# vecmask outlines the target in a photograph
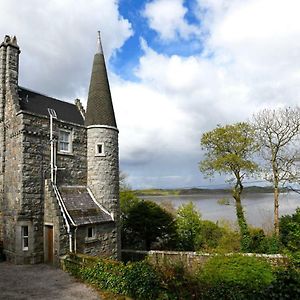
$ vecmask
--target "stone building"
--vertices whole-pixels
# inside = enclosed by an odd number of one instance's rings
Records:
[[[78,98],[73,105],[18,86],[18,67],[20,50],[15,37],[6,36],[0,46],[0,241],[3,241],[3,249],[7,260],[20,264],[47,262],[58,264],[59,257],[69,252],[77,252],[100,256],[119,257],[120,253],[119,208],[119,187],[118,132],[111,97],[102,48],[99,34],[97,51],[94,57],[86,114]]]

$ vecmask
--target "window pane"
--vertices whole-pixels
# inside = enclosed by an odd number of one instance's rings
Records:
[[[98,153],[101,154],[102,154],[102,145],[100,144],[97,145],[98,149]]]
[[[21,234],[22,246],[22,250],[27,251],[29,246],[29,235],[28,226],[22,226],[21,229]]]
[[[71,146],[70,141],[71,133],[66,131],[60,130],[59,133],[58,150],[60,151],[67,152],[71,152]]]
[[[28,237],[28,226],[22,226],[22,234],[24,238],[25,236]]]
[[[88,238],[92,238],[94,235],[94,228],[92,227],[88,227]]]

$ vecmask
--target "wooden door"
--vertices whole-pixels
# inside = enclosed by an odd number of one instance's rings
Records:
[[[48,226],[46,227],[47,235],[47,262],[52,264],[53,262],[53,226]]]

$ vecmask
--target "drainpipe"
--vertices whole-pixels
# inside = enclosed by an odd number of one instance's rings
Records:
[[[72,232],[71,226],[73,227],[77,227],[75,223],[68,212],[64,204],[60,194],[55,184],[52,184],[58,203],[59,206],[62,214],[62,216],[65,221],[66,226],[68,235],[69,237],[69,248],[70,252],[73,252]],[[69,220],[71,224],[70,226],[69,222]]]
[[[73,250],[72,247],[73,249],[72,244],[72,234],[70,230],[69,235],[69,250],[71,254],[73,251]]]
[[[51,168],[51,182],[56,185],[56,163],[55,161],[56,159],[55,154],[56,156],[55,149],[56,151],[55,143],[53,137],[53,118],[57,119],[51,114],[50,115],[50,145],[51,145],[50,149],[51,153],[50,152],[51,160],[50,164]]]
[[[70,215],[68,213],[58,190],[56,185],[57,179],[57,175],[56,154],[56,145],[55,141],[53,137],[53,119],[57,119],[58,118],[51,113],[49,113],[50,117],[50,146],[51,144],[50,150],[51,162],[50,160],[51,174],[51,182],[53,186],[63,217],[66,223],[67,231],[69,238],[69,250],[72,254],[73,250],[72,232],[71,227],[68,221],[68,217],[71,222],[73,226],[76,226]],[[75,227],[75,235],[74,240],[75,242],[74,249],[76,253],[76,235],[77,227]]]
[[[77,231],[78,227],[76,225],[74,232],[74,252],[76,255],[77,251]]]

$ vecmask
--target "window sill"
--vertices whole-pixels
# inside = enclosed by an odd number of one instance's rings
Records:
[[[57,154],[60,155],[70,156],[74,156],[74,153],[72,152],[59,152],[58,150]]]
[[[93,243],[98,241],[99,240],[95,237],[96,238],[85,238],[85,243]]]

